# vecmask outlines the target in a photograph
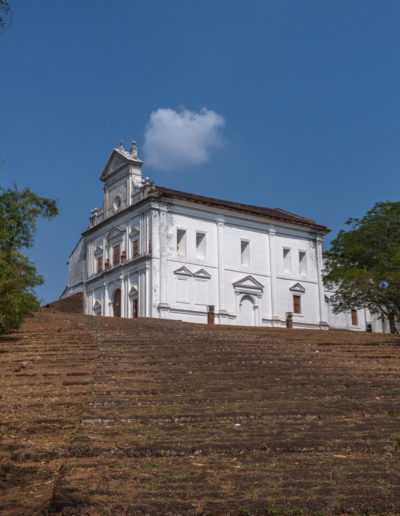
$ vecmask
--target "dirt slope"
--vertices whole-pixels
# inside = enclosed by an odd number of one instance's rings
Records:
[[[0,493],[0,514],[28,515],[33,514],[291,514],[376,513],[397,514],[400,509],[400,342],[397,337],[345,332],[213,327],[147,319],[119,320],[44,310],[27,321],[20,332],[0,339],[1,402]]]

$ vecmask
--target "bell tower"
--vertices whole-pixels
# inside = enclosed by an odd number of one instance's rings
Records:
[[[142,188],[144,184],[142,177],[142,167],[143,163],[138,157],[138,149],[135,141],[133,141],[128,152],[124,147],[123,140],[120,145],[112,151],[111,155],[99,179],[104,182],[104,191],[103,214],[104,219],[108,218],[118,212],[128,207],[133,203],[135,195]]]

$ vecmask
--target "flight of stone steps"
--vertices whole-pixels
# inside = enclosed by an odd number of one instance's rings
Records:
[[[33,505],[45,514],[300,514],[363,513],[374,510],[393,514],[400,506],[400,350],[398,337],[362,333],[207,326],[152,319],[125,320],[61,313],[48,308],[26,322],[21,331],[0,341],[6,416],[3,426],[2,477],[6,492],[5,514],[31,514]],[[18,475],[26,479],[19,486]],[[15,506],[16,494],[20,503]]]

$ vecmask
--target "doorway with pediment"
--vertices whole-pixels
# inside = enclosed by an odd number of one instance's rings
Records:
[[[249,275],[233,283],[233,287],[236,300],[236,320],[238,325],[249,326],[257,326],[261,325],[260,305],[264,287],[259,281],[252,276]]]

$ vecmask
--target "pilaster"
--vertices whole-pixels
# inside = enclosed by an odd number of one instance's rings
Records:
[[[216,220],[217,228],[217,234],[218,256],[218,277],[217,281],[218,285],[218,312],[225,312],[225,292],[224,269],[224,235],[225,221],[223,218],[219,218]]]
[[[323,261],[322,254],[322,246],[323,238],[317,234],[315,238],[316,263],[317,269],[318,296],[318,306],[319,312],[320,328],[329,328],[328,319],[327,308],[325,303],[323,283],[322,274]]]
[[[167,257],[168,243],[167,239],[168,225],[167,218],[168,210],[167,205],[162,204],[159,208],[160,217],[159,224],[159,249],[160,265],[159,270],[160,278],[159,276],[160,294],[160,305],[167,305]]]
[[[279,325],[280,319],[278,312],[277,289],[277,277],[278,268],[277,257],[279,252],[276,241],[276,229],[274,226],[270,226],[269,231],[269,251],[270,273],[270,314],[272,325]]]
[[[120,282],[121,296],[121,317],[127,317],[126,312],[126,288],[125,277],[126,276],[122,275],[119,278]]]

